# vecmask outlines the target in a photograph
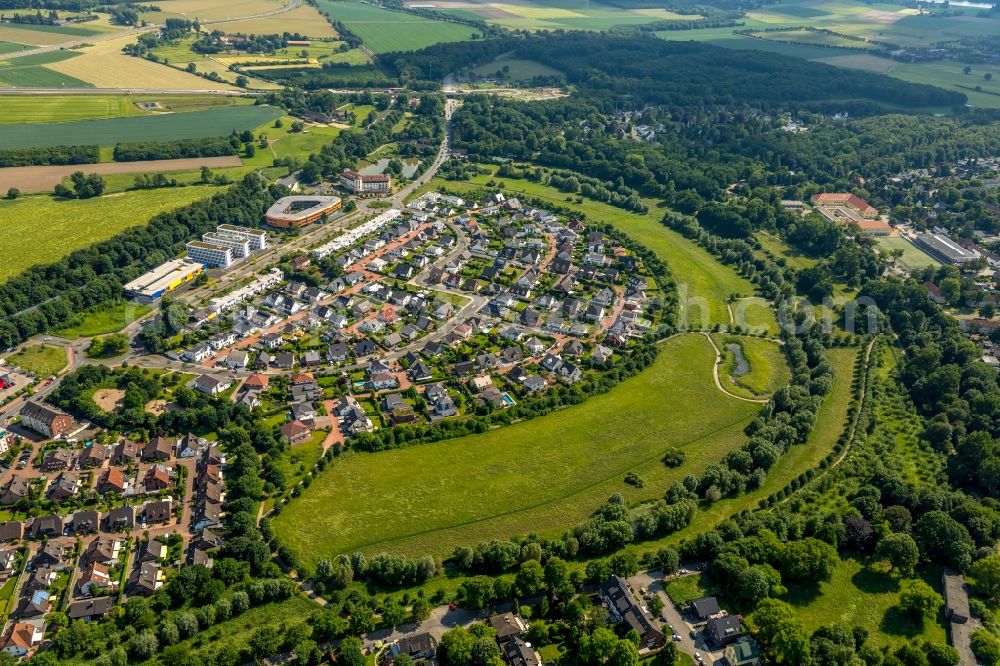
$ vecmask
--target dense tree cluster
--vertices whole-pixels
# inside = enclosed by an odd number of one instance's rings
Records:
[[[60,146],[32,148],[13,148],[0,150],[0,167],[12,167],[81,164],[91,164],[100,162],[99,150],[97,146],[76,145],[78,146]]]
[[[244,140],[235,132],[227,137],[214,137],[165,141],[153,141],[122,143],[116,144],[114,151],[114,161],[124,162],[137,161],[237,155]]]

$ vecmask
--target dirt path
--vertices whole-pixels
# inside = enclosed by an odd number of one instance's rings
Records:
[[[204,166],[215,168],[241,166],[243,161],[237,156],[214,157],[105,163],[50,166],[9,167],[0,169],[0,190],[5,191],[13,186],[24,192],[36,192],[50,190],[68,176],[77,171],[107,175],[131,173],[150,173],[196,169]]]

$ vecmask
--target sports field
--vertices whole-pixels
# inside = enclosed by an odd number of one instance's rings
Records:
[[[4,260],[0,266],[0,282],[34,265],[56,261],[73,251],[111,237],[127,228],[144,224],[156,214],[170,210],[208,196],[218,188],[209,186],[187,187],[137,191],[84,200],[58,201],[48,197],[25,197],[12,201],[0,200],[0,216],[5,222],[0,228],[0,248],[18,248],[17,252],[4,252]]]
[[[7,96],[2,100],[3,113],[0,117],[0,124],[39,123],[54,123],[89,119],[116,118],[131,116],[147,116],[171,112],[182,112],[251,104],[251,99],[223,96],[164,96],[160,97],[113,95],[46,95]],[[155,111],[144,111],[136,105],[141,102],[157,102],[161,107]]]
[[[183,113],[47,124],[30,124],[0,125],[0,148],[32,147],[81,144],[109,146],[120,142],[183,139],[225,135],[234,130],[251,129],[268,122],[281,115],[281,110],[270,106],[240,106]]]
[[[586,403],[485,434],[373,454],[351,454],[338,460],[273,520],[275,532],[307,562],[351,551],[448,554],[456,545],[532,532],[555,535],[585,518],[609,495],[619,491],[631,502],[661,497],[668,484],[713,463],[746,440],[742,429],[759,407],[727,396],[716,389],[710,376],[715,353],[704,335],[677,336],[663,343],[661,353],[651,368]],[[659,460],[668,448],[680,448],[688,455],[682,467],[668,470]],[[623,483],[625,473],[636,471],[646,482],[642,490]]]
[[[661,224],[662,210],[656,207],[656,201],[647,201],[651,211],[644,215],[629,212],[603,203],[585,199],[582,204],[567,202],[565,193],[531,181],[504,177],[505,191],[541,199],[585,213],[591,220],[612,224],[660,256],[667,264],[678,283],[681,323],[694,330],[731,324],[726,302],[731,294],[752,295],[755,287],[731,268],[721,264],[704,249]],[[436,179],[421,190],[437,189],[468,190],[483,188],[492,176],[483,174],[466,183]],[[753,317],[752,324],[774,333],[778,327],[773,313],[760,311],[758,307],[747,308],[747,317]],[[497,167],[487,167],[494,171]]]
[[[472,69],[471,71],[482,77],[500,76],[516,81],[529,80],[538,76],[560,76],[560,71],[536,61],[512,58],[500,58],[491,62]]]
[[[902,255],[898,261],[906,268],[911,269],[918,269],[930,266],[940,267],[941,263],[917,247],[909,241],[901,237],[883,237],[875,238],[880,248],[887,252],[897,249],[902,250]]]
[[[404,12],[394,11],[351,0],[318,0],[317,6],[322,13],[342,22],[363,41],[364,45],[376,53],[417,50],[437,43],[469,40],[476,30],[466,25],[428,19]]]

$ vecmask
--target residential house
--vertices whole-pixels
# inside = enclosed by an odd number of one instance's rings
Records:
[[[698,622],[702,622],[722,612],[716,597],[704,597],[690,602],[688,606],[688,611],[693,618]]]
[[[712,645],[718,648],[734,643],[743,635],[743,629],[741,623],[741,616],[737,615],[722,615],[722,616],[710,618],[706,623],[704,633],[710,645]]]
[[[116,466],[124,466],[134,462],[139,459],[141,447],[138,443],[122,438],[121,438],[115,446],[112,453],[111,460],[111,465]]]
[[[153,594],[163,586],[164,576],[162,569],[156,562],[143,562],[140,566],[139,570],[131,583],[129,594],[134,594],[144,596],[149,596]]]
[[[85,447],[79,456],[78,462],[81,468],[90,468],[101,467],[108,456],[109,451],[109,447],[103,444],[94,443],[89,446]]]
[[[43,537],[54,537],[63,535],[63,518],[58,515],[51,515],[47,516],[32,518],[26,527],[29,538],[35,539],[39,539]]]
[[[641,605],[634,596],[625,579],[618,576],[611,576],[600,585],[599,594],[611,620],[617,624],[623,624],[636,631],[640,636],[639,649],[654,649],[663,645],[665,641],[665,635],[652,624],[643,611]]]
[[[44,634],[44,625],[24,622],[14,622],[2,639],[2,650],[16,658],[20,659],[30,654],[34,648],[42,642]]]
[[[106,565],[96,562],[91,562],[85,569],[78,582],[77,589],[80,596],[90,596],[101,590],[114,586],[109,575],[109,569]]]
[[[506,663],[512,666],[542,666],[541,656],[534,650],[531,645],[518,637],[501,642],[501,649]]]
[[[30,485],[28,480],[18,477],[12,477],[5,486],[2,495],[0,495],[0,505],[9,506],[27,498],[30,496]]]
[[[760,662],[760,652],[757,643],[752,640],[742,640],[727,646],[723,654],[723,661],[726,666],[759,666]]]
[[[146,493],[157,493],[168,489],[172,486],[170,469],[161,464],[157,464],[149,468],[143,479],[143,486]]]
[[[295,420],[291,422],[283,424],[280,428],[282,436],[292,445],[299,444],[309,439],[311,432],[309,428],[300,421]]]
[[[71,467],[73,463],[73,454],[69,449],[59,448],[50,451],[43,457],[41,469],[46,472],[51,472],[65,470]]]
[[[497,640],[501,644],[508,640],[521,637],[528,631],[528,625],[521,617],[510,612],[494,615],[489,618],[489,623],[495,631]]]
[[[226,367],[233,369],[243,369],[249,366],[249,355],[247,351],[243,350],[234,350],[227,355],[226,362]]]
[[[53,438],[69,433],[73,428],[72,418],[67,414],[53,407],[29,399],[20,412],[22,426],[48,437]]]
[[[24,523],[20,521],[5,521],[0,523],[0,542],[5,542],[16,541],[22,539],[24,534]]]
[[[150,502],[144,505],[142,510],[143,520],[146,524],[168,523],[171,518],[171,501],[167,499],[165,500]]]
[[[114,532],[117,531],[128,531],[134,529],[135,525],[135,509],[130,506],[123,506],[111,509],[104,517],[104,526],[106,530]]]
[[[207,445],[207,440],[190,433],[181,439],[178,449],[178,457],[183,458],[192,458],[197,456]]]
[[[95,621],[105,616],[115,605],[115,596],[99,596],[73,602],[68,606],[67,615],[70,620],[80,620],[86,622]]]
[[[102,495],[110,493],[115,493],[124,494],[128,489],[130,485],[121,469],[117,467],[109,467],[102,475],[99,479],[96,488],[97,492]]]
[[[51,482],[46,491],[47,498],[53,501],[58,502],[64,501],[73,497],[78,493],[80,485],[80,480],[76,476],[63,473]]]
[[[115,564],[118,560],[122,545],[122,542],[112,537],[106,536],[102,536],[91,541],[81,556],[80,561],[80,567],[86,567],[93,563],[99,563],[109,567]]]
[[[98,511],[94,510],[82,510],[74,513],[69,522],[68,528],[71,533],[78,534],[89,534],[96,533],[100,526],[100,515]]]
[[[163,436],[156,436],[146,443],[142,450],[142,459],[149,461],[167,461],[172,457],[177,447],[179,440],[175,438],[170,438]]]
[[[217,395],[225,391],[233,385],[233,380],[229,377],[222,375],[214,375],[207,374],[198,376],[193,385],[196,390],[209,395]]]

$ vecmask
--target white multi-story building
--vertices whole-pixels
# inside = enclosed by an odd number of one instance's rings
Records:
[[[355,193],[386,192],[390,189],[391,182],[389,177],[381,174],[377,175],[364,175],[358,172],[351,170],[344,170],[340,177],[340,181],[341,185]]]
[[[230,247],[215,244],[196,240],[187,243],[188,256],[192,260],[207,266],[217,268],[227,268],[233,263],[233,253]]]
[[[232,251],[233,258],[243,258],[247,256],[251,253],[250,244],[249,240],[233,236],[211,232],[203,234],[202,241],[210,244],[225,247],[229,247]]]
[[[250,251],[258,251],[267,248],[267,233],[265,230],[255,229],[234,225],[226,224],[222,224],[217,226],[217,233],[226,236],[232,236],[245,239],[250,241]]]
[[[260,276],[254,281],[238,289],[209,301],[209,307],[213,312],[220,313],[249,300],[253,297],[277,285],[285,278],[280,269],[275,268]]]

